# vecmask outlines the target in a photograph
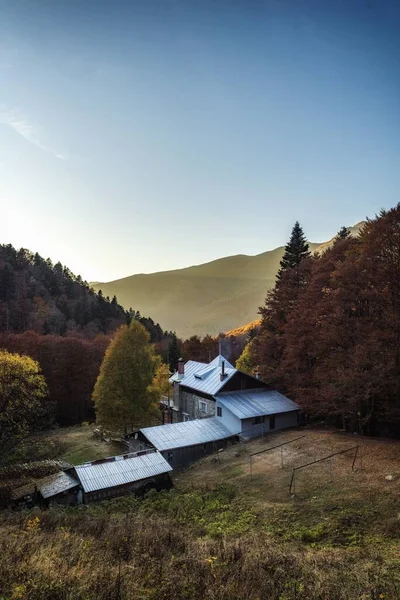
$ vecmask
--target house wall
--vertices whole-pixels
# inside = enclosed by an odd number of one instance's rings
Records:
[[[215,442],[211,442],[167,450],[160,452],[163,456],[173,468],[173,469],[185,467],[209,454],[216,453],[219,449],[224,448],[231,444],[235,438],[234,436],[225,440],[219,440]]]
[[[168,473],[166,473],[150,478],[149,478],[123,485],[96,491],[97,492],[84,493],[84,503],[86,504],[101,500],[113,498],[125,495],[131,493],[138,495],[140,495],[153,488],[159,491],[162,489],[168,489],[173,486]]]
[[[264,433],[269,430],[269,422],[268,417],[265,417],[263,423],[259,424],[253,424],[253,418],[243,419],[241,421],[241,431],[245,437],[256,437],[261,436],[264,431]]]
[[[262,431],[267,432],[270,428],[270,417],[265,415],[263,424],[257,425],[253,424],[253,418],[241,419],[242,427],[241,431],[246,433],[247,436],[251,437],[261,435]],[[275,426],[274,430],[279,430],[297,426],[298,424],[298,416],[297,418],[298,411],[290,411],[290,412],[278,414],[275,415]]]
[[[178,390],[177,395],[179,399],[178,404],[179,409],[178,420],[183,422],[183,413],[188,414],[190,420],[203,418],[213,416],[215,415],[215,401],[203,396],[197,394],[185,389],[181,386],[178,386]],[[206,403],[207,407],[207,412],[205,413],[200,411],[200,402]],[[175,396],[174,398],[174,405],[175,403]]]
[[[298,426],[298,411],[292,411],[290,412],[284,413],[276,415],[275,422],[275,429],[283,429]]]
[[[266,389],[272,389],[272,387],[261,380],[244,373],[237,371],[226,383],[220,391],[220,392],[235,391],[247,389],[257,389],[261,388]]]
[[[218,401],[216,402],[215,413],[216,415],[227,428],[234,433],[237,433],[241,431],[241,420],[230,411],[222,405]],[[220,418],[218,415],[218,408],[221,408],[222,412],[222,416]]]

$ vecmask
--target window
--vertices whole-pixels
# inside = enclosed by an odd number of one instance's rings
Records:
[[[184,423],[185,422],[190,420],[190,418],[189,414],[185,413],[182,413]]]
[[[173,452],[169,451],[168,454],[168,460],[172,460],[173,458]]]
[[[262,424],[264,421],[264,416],[258,416],[254,418],[253,419],[252,424],[254,425],[258,424]]]
[[[199,409],[201,413],[206,414],[207,414],[208,410],[208,406],[207,402],[201,401],[199,401]]]
[[[221,407],[217,407],[217,415],[218,417],[222,417],[222,409]]]
[[[273,416],[270,416],[269,421],[269,425],[270,429],[275,429],[275,415],[271,415]]]

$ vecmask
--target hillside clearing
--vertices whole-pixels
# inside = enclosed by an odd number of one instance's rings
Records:
[[[95,438],[93,434],[93,430],[94,426],[88,425],[81,425],[65,428],[55,429],[49,432],[29,438],[22,444],[18,448],[10,458],[14,462],[23,462],[35,460],[52,459],[62,460],[71,464],[75,465],[117,454],[121,454],[125,451],[121,445],[112,443],[108,443]]]
[[[400,599],[400,486],[399,442],[367,439],[326,432],[286,431],[267,442],[260,440],[232,447],[215,457],[208,457],[181,473],[174,473],[175,488],[169,492],[151,493],[142,501],[128,497],[87,507],[39,511],[2,513],[0,524],[0,552],[9,559],[0,563],[0,588],[4,598],[30,600],[178,599],[238,600],[306,600]],[[288,488],[292,466],[355,444],[363,444],[363,470],[351,471],[352,457],[344,455],[334,462],[331,481],[329,466],[304,470],[296,485],[296,497],[289,495]],[[306,438],[284,448],[284,470],[278,449],[254,460],[252,477],[249,471],[249,454],[293,438],[307,432]],[[384,479],[390,473],[394,480]]]

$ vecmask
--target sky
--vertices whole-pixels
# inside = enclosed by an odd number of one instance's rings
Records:
[[[321,242],[331,238],[342,225],[352,225],[400,202],[400,2],[392,0],[0,0],[0,242],[24,247],[61,262],[88,281],[108,281],[136,273],[160,271],[187,266],[234,254],[256,254],[286,243],[295,220],[299,220],[310,242]]]

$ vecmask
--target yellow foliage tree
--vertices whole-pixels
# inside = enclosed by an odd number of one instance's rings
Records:
[[[152,385],[154,375],[160,359],[155,355],[153,346],[149,342],[149,335],[145,328],[137,320],[133,320],[129,326],[121,326],[116,333],[106,352],[95,386],[93,395],[96,411],[96,417],[98,424],[113,432],[126,432],[132,428],[145,425],[153,420],[157,407],[157,393]]]
[[[237,359],[236,364],[236,368],[245,373],[252,375],[254,375],[256,369],[253,358],[252,353],[252,341],[250,341],[245,347],[242,352],[241,356]]]
[[[50,421],[52,411],[52,407],[48,400],[48,391],[45,379],[41,373],[39,363],[27,356],[11,353],[5,350],[0,350],[0,453],[4,454],[18,442],[33,431],[40,429]]]

